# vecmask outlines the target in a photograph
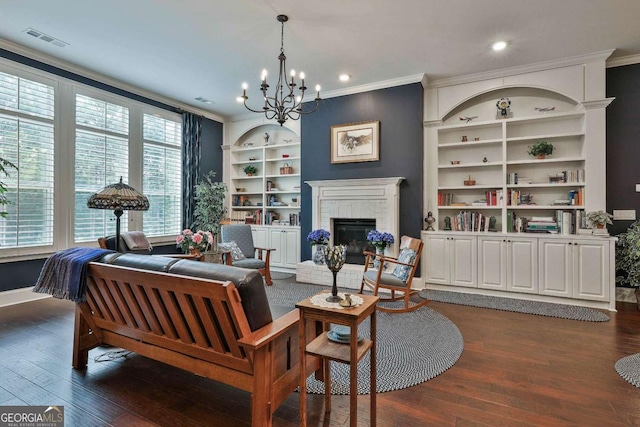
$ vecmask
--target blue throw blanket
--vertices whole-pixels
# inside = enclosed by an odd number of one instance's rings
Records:
[[[88,263],[99,259],[105,255],[115,251],[95,248],[87,248],[77,247],[63,250],[51,255],[45,262],[33,292],[49,294],[60,299],[67,299],[76,302],[84,302],[86,298],[86,275],[88,267]]]

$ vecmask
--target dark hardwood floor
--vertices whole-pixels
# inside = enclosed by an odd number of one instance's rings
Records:
[[[414,387],[378,395],[378,426],[636,426],[640,425],[640,390],[623,380],[615,371],[614,364],[620,358],[640,351],[640,313],[633,304],[618,303],[618,313],[610,313],[611,321],[603,323],[581,322],[431,302],[429,306],[451,319],[461,331],[465,342],[464,352],[456,364],[440,376]],[[68,426],[250,426],[250,398],[246,393],[133,354],[125,359],[96,363],[93,359],[113,349],[100,347],[90,353],[91,360],[87,371],[74,371],[71,367],[73,324],[73,304],[67,301],[48,299],[0,309],[0,405],[64,405]],[[310,426],[348,426],[348,396],[334,396],[332,413],[324,415],[322,396],[310,395],[308,401]],[[298,394],[294,392],[276,414],[274,426],[289,427],[298,425]],[[359,425],[368,425],[368,395],[359,397]]]

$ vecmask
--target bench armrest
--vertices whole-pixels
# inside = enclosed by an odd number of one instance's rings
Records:
[[[247,349],[255,351],[260,348],[273,341],[293,327],[297,328],[299,320],[299,309],[293,309],[292,311],[274,320],[270,323],[255,331],[239,339],[238,343]]]

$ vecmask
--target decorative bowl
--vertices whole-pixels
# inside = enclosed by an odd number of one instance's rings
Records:
[[[476,180],[465,180],[464,183],[465,186],[474,186],[476,184]]]
[[[285,158],[289,158],[289,154],[283,154],[282,157]]]
[[[236,188],[236,192],[245,192],[246,190],[246,188]]]
[[[459,165],[460,163],[460,161],[458,160],[452,160],[451,163],[453,165]]]

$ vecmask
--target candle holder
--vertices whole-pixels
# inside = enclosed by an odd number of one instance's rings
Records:
[[[338,295],[337,286],[337,275],[343,266],[346,260],[347,247],[344,245],[336,245],[338,246],[327,247],[325,251],[325,262],[330,271],[333,273],[333,282],[331,296],[326,298],[326,302],[339,302],[343,299]]]

